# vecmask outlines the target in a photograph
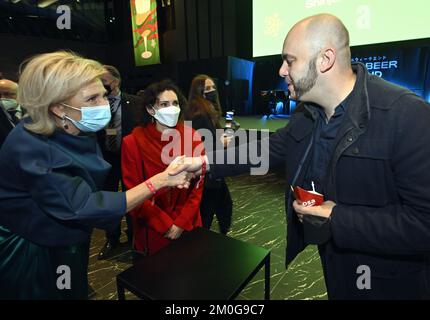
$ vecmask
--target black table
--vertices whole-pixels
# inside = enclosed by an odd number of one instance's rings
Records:
[[[117,276],[118,299],[125,300],[125,288],[140,298],[154,300],[221,300],[234,299],[265,264],[265,299],[270,300],[270,251],[260,247],[219,234],[203,228],[198,228],[190,232],[183,234],[180,239],[176,240],[152,256],[144,257],[137,263]]]

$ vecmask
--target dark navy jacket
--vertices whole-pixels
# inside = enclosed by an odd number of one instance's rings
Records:
[[[369,75],[362,64],[353,64],[357,78],[342,125],[337,134],[333,151],[324,183],[325,199],[338,203],[333,210],[330,223],[331,239],[319,247],[329,298],[364,299],[428,298],[430,294],[429,282],[430,268],[428,261],[430,250],[430,107],[425,101],[406,89],[389,83],[375,76]],[[286,183],[287,239],[286,266],[306,247],[303,228],[292,208],[293,197],[289,185],[302,185],[306,169],[310,164],[314,120],[317,116],[317,106],[301,104],[287,126],[279,130],[270,137],[269,157],[271,167],[283,163],[286,167]],[[228,176],[244,172],[250,165],[228,165],[218,164],[210,167],[214,175]],[[359,266],[369,266],[371,273],[371,290],[358,290]]]
[[[0,225],[30,241],[42,246],[64,246],[78,244],[88,241],[93,227],[106,229],[117,225],[125,213],[126,207],[125,193],[104,192],[100,190],[110,166],[102,158],[95,136],[75,136],[58,132],[49,137],[34,134],[23,128],[26,121],[22,121],[10,134],[0,150]]]

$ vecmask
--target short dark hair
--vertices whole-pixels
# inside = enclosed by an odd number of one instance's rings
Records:
[[[166,91],[173,91],[177,95],[181,112],[180,120],[178,121],[183,121],[183,114],[187,107],[187,101],[179,88],[170,79],[166,79],[159,82],[152,84],[145,89],[143,95],[143,105],[141,119],[141,124],[145,125],[152,122],[153,117],[150,115],[146,109],[147,107],[151,107],[155,105],[160,94]]]

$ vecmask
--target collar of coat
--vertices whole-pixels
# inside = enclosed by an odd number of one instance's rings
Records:
[[[354,72],[357,76],[356,82],[349,98],[348,105],[346,111],[346,115],[354,127],[362,130],[366,128],[371,115],[370,110],[369,95],[367,89],[367,84],[369,77],[367,70],[362,63],[355,63],[351,66]],[[318,116],[318,112],[317,108],[322,108],[316,104],[305,102],[307,103],[302,102],[297,107],[293,118],[302,118],[302,121],[292,121],[290,131],[295,140],[299,141],[311,133],[315,122]],[[308,122],[308,125],[303,126],[303,121]]]

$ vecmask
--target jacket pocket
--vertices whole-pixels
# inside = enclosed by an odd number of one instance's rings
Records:
[[[429,265],[424,257],[407,256],[401,257],[387,257],[363,255],[357,255],[358,265],[363,266],[367,266],[370,273],[370,284],[371,286],[370,295],[377,299],[419,299],[428,298],[428,288],[426,274],[427,274]]]
[[[392,145],[389,140],[377,140],[363,139],[354,144],[346,150],[339,159],[336,169],[337,201],[342,204],[373,206],[377,207],[384,206],[393,201],[394,197],[393,189],[395,190],[393,175],[390,165],[388,148]]]
[[[377,278],[394,278],[403,277],[409,274],[414,274],[423,272],[428,266],[426,258],[421,256],[397,256],[399,257],[369,255],[365,254],[357,254],[356,258],[358,262],[358,266],[363,265],[369,267],[372,277]]]

